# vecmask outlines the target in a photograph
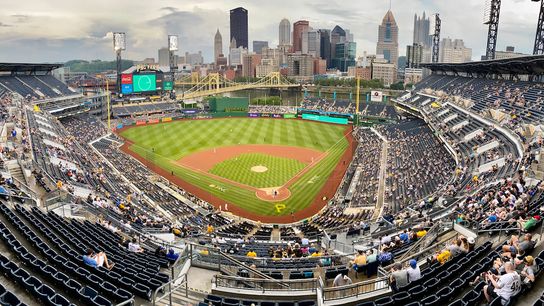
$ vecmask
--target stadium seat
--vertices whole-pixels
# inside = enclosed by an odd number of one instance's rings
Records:
[[[63,296],[57,293],[49,298],[49,305],[54,306],[71,306],[72,304]]]
[[[401,291],[391,296],[394,302],[394,305],[401,306],[405,305],[411,298],[409,293],[405,291]]]
[[[0,305],[5,306],[17,306],[21,304],[21,302],[18,297],[13,294],[12,292],[8,291],[5,292],[5,293],[0,296]]]
[[[368,301],[366,302],[360,303],[355,306],[373,306],[377,305],[373,302],[375,301]]]
[[[55,295],[55,291],[52,288],[45,284],[41,285],[36,291],[36,294],[39,300],[44,304],[48,303],[49,299]]]
[[[78,290],[79,300],[85,303],[91,302],[98,294],[96,290],[92,289],[92,288],[87,286],[83,286],[82,288]]]
[[[417,302],[411,302],[405,305],[406,306],[419,306],[423,305],[421,303],[416,301]]]
[[[40,287],[43,285],[41,281],[35,277],[33,276],[31,276],[24,280],[24,286],[27,291],[31,293],[35,292]]]
[[[393,299],[389,296],[381,298],[380,298],[374,301],[376,305],[377,306],[390,306],[394,305],[395,301],[394,303]]]
[[[99,306],[110,306],[113,304],[105,298],[99,295],[97,295],[91,302],[92,305]]]
[[[449,306],[465,306],[464,302],[461,300],[459,299],[449,304]]]
[[[421,300],[421,304],[424,306],[436,306],[440,305],[442,301],[441,301],[440,297],[437,296],[433,294],[429,295],[428,295],[423,299]]]
[[[420,285],[418,285],[407,290],[410,295],[411,300],[417,300],[422,297],[425,293],[426,292],[426,288]]]

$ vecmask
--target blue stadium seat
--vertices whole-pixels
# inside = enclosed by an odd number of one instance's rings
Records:
[[[441,304],[441,298],[433,294],[430,295],[428,295],[423,299],[421,300],[421,304],[424,306],[437,306]]]
[[[21,302],[18,297],[13,294],[12,292],[8,291],[5,292],[5,293],[0,296],[0,305],[5,306],[17,306],[21,304]]]
[[[113,304],[105,298],[99,295],[97,295],[91,302],[92,305],[97,306],[110,306]]]
[[[35,292],[43,285],[41,281],[35,277],[33,276],[31,276],[24,280],[24,286],[27,291],[31,293]]]
[[[92,289],[93,288],[86,286],[84,286],[78,290],[79,299],[81,302],[88,303],[92,301],[98,294],[96,290]]]
[[[56,294],[49,298],[49,305],[54,306],[71,306],[72,304],[63,296],[57,293],[58,294]]]
[[[41,287],[36,290],[36,294],[38,298],[42,303],[43,304],[45,304],[49,302],[49,299],[55,295],[55,291],[52,288],[45,284],[44,283]]]

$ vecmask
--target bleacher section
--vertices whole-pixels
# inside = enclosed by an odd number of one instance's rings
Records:
[[[53,98],[57,98],[65,96],[72,96],[78,94],[77,92],[71,89],[65,84],[50,75],[16,75],[12,76],[0,76],[0,87],[4,89],[18,94],[29,101],[33,101]]]

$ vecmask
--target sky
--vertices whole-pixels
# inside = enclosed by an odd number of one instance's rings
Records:
[[[225,54],[229,39],[229,10],[241,6],[249,11],[249,41],[258,40],[268,40],[271,47],[278,44],[278,26],[282,18],[287,18],[291,23],[303,19],[308,20],[311,27],[332,29],[337,24],[353,33],[357,46],[357,55],[361,56],[365,50],[370,54],[375,54],[379,24],[390,6],[399,27],[399,55],[405,55],[406,45],[411,44],[413,37],[413,19],[415,13],[440,14],[442,21],[441,37],[459,38],[464,40],[466,46],[473,49],[473,59],[477,60],[485,51],[487,28],[483,23],[485,0],[390,0],[362,0],[250,0],[244,1],[216,0],[98,0],[89,1],[67,0],[0,0],[0,62],[62,62],[74,59],[95,60],[114,60],[111,31],[123,31],[127,33],[127,49],[123,54],[124,59],[141,60],[147,57],[158,58],[157,49],[166,46],[168,34],[179,35],[180,53],[202,51],[206,62],[211,61],[213,54],[213,39],[217,28],[222,34]],[[497,50],[503,50],[508,46],[515,46],[517,52],[532,53],[540,3],[527,0],[502,0]]]

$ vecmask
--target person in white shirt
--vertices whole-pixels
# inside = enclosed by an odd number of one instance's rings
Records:
[[[143,253],[144,251],[144,249],[137,243],[137,239],[135,238],[133,238],[132,242],[130,242],[128,246],[128,250],[131,252],[139,253]]]
[[[415,259],[411,259],[409,262],[410,267],[406,269],[408,276],[408,282],[410,282],[410,283],[417,280],[421,278],[421,273],[420,269],[417,265],[417,261]]]
[[[521,289],[521,279],[518,273],[514,270],[514,266],[511,262],[507,262],[504,264],[505,274],[501,275],[502,276],[494,275],[487,272],[485,276],[486,280],[491,282],[491,285],[484,286],[483,291],[487,301],[490,303],[498,296],[507,301],[513,296],[519,293]]]

